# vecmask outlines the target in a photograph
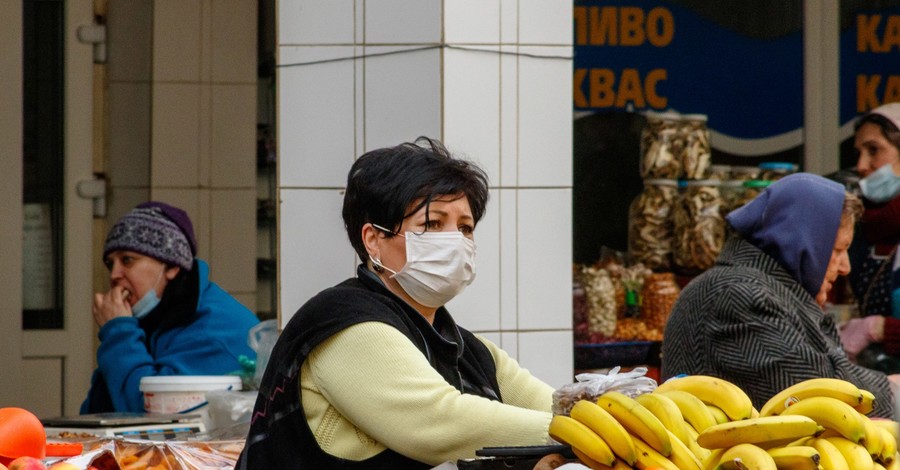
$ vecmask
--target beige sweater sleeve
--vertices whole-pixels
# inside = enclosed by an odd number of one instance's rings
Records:
[[[547,444],[550,415],[549,411],[538,411],[496,402],[480,397],[461,393],[449,384],[433,369],[420,351],[400,332],[388,325],[376,322],[366,322],[351,327],[335,335],[314,349],[308,359],[317,386],[331,405],[349,421],[373,439],[401,454],[434,465],[444,462],[473,457],[476,450],[488,446],[514,446]]]
[[[553,388],[531,374],[528,370],[521,367],[516,360],[512,358],[498,346],[485,338],[477,336],[485,344],[494,358],[501,395],[504,403],[519,407],[549,412],[551,412]]]

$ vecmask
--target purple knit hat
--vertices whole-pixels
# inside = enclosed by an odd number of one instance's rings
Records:
[[[140,204],[127,214],[118,220],[108,233],[103,252],[104,260],[111,251],[124,250],[137,252],[154,258],[165,263],[191,270],[196,251],[196,241],[191,221],[186,212],[180,209],[161,202],[152,201]]]

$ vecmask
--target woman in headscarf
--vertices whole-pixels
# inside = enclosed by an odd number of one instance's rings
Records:
[[[681,293],[668,322],[662,348],[662,377],[666,378],[680,374],[717,376],[733,382],[747,392],[757,409],[779,391],[803,380],[819,377],[832,377],[847,380],[876,395],[874,416],[893,417],[894,407],[890,382],[898,379],[854,364],[843,351],[833,318],[822,309],[836,277],[851,271],[847,252],[852,240],[855,222],[862,210],[859,198],[845,192],[842,185],[813,174],[798,173],[775,182],[747,205],[728,214],[727,220],[734,233],[728,240],[714,266],[690,282]]]

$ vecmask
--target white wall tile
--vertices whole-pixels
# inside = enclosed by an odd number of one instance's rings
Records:
[[[572,242],[571,189],[519,189],[518,194],[518,323],[519,330],[572,328],[571,270],[572,256]]]
[[[282,66],[278,70],[279,96],[278,143],[279,147],[280,185],[294,187],[340,187],[346,183],[346,174],[355,156],[354,135],[354,59],[310,65],[287,66],[324,60],[354,57],[353,46],[315,46],[311,47],[280,47],[280,61]]]
[[[519,0],[500,0],[500,24],[501,42],[505,44],[518,43],[519,27],[518,28],[519,16]]]
[[[119,80],[138,81],[148,81],[151,77],[151,70],[153,22],[153,0],[108,0],[107,26],[108,76],[110,82]]]
[[[500,39],[500,0],[444,0],[444,41],[449,44],[459,43],[496,44]]]
[[[354,43],[360,44],[364,43],[365,37],[364,35],[365,21],[364,17],[366,0],[354,0]]]
[[[505,46],[501,47],[501,60],[500,81],[500,177],[499,184],[503,186],[516,186],[518,182],[518,176],[519,102],[518,65],[519,59],[514,54],[518,52],[518,46]]]
[[[354,0],[280,0],[277,5],[278,11],[278,45],[306,44],[352,44],[354,40]]]
[[[573,36],[572,21],[572,11],[573,6],[571,0],[519,0],[518,12],[519,16],[519,43],[524,44],[563,45],[571,45]]]
[[[514,332],[502,332],[501,335],[501,341],[500,345],[503,350],[507,352],[511,357],[518,360],[518,333]]]
[[[355,76],[354,83],[354,127],[355,145],[354,156],[360,156],[366,151],[365,140],[365,61],[359,60],[354,63],[354,72]],[[357,56],[364,56],[365,46],[356,46],[355,49]]]
[[[153,81],[197,81],[200,77],[201,39],[198,33],[201,23],[201,0],[154,0],[153,35]]]
[[[499,72],[500,60],[498,48],[466,46],[475,50],[446,50],[444,54],[443,133],[445,143],[452,150],[480,163],[487,172],[492,186],[500,184],[500,163],[499,159],[500,143],[500,97]]]
[[[257,76],[257,24],[258,8],[256,0],[213,0],[211,4],[211,63],[212,81],[223,82],[255,83]],[[332,2],[318,2],[329,6]]]
[[[501,340],[501,334],[497,332],[474,332],[478,335],[494,343],[499,347]]]
[[[372,0],[365,2],[365,43],[370,44],[413,44],[436,43],[440,41],[442,36],[441,11],[442,7],[442,0]]]
[[[256,195],[254,189],[210,190],[211,202],[210,208],[211,216],[211,241],[209,262],[215,275],[214,281],[227,291],[254,292],[256,287]]]
[[[518,360],[521,366],[527,369],[534,375],[555,388],[574,382],[574,363],[573,354],[574,348],[571,330],[566,331],[554,331],[520,332],[518,336],[519,351]]]
[[[523,186],[572,186],[572,60],[523,57],[519,59],[519,151],[518,185]],[[521,47],[519,52],[543,56],[554,56],[571,57],[573,50],[569,47]]]
[[[341,217],[341,210],[343,198],[341,190],[281,189],[280,194],[281,205],[279,242],[280,246],[279,269],[281,313],[282,326],[286,324],[300,306],[317,293],[355,275],[354,266],[357,258],[347,238]]]
[[[518,326],[518,244],[517,240],[518,234],[517,225],[518,189],[502,189],[494,192],[497,196],[494,200],[492,210],[499,215],[500,264],[501,328],[505,330],[515,330]]]
[[[144,82],[133,83],[121,82],[108,84],[108,102],[109,110],[108,129],[109,157],[107,169],[111,184],[119,186],[150,186],[150,148],[151,84]]]
[[[475,236],[477,253],[476,258],[476,279],[457,297],[448,303],[447,307],[459,325],[469,330],[486,331],[495,331],[500,329],[500,279],[499,212],[494,202],[489,202],[487,212],[476,227]],[[492,193],[489,197],[493,198],[497,195]]]
[[[107,201],[107,219],[109,228],[121,217],[130,211],[137,205],[150,200],[150,192],[149,187],[134,188],[113,186],[109,194]]]
[[[210,183],[213,188],[233,187],[255,188],[256,180],[256,89],[254,85],[246,84],[234,85],[211,85],[212,97],[210,171]]]
[[[151,170],[152,186],[198,187],[198,173],[200,102],[200,84],[158,83],[153,85],[152,108]]]
[[[399,52],[398,54],[366,58],[365,63],[365,144],[367,150],[400,144],[422,136],[441,138],[441,79],[440,50],[434,49],[416,51],[412,48],[366,47],[366,55],[390,52]]]

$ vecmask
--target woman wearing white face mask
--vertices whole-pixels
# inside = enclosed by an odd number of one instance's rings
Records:
[[[450,156],[439,142],[423,138],[416,142],[372,151],[357,159],[349,173],[342,214],[350,241],[361,261],[356,276],[317,295],[300,308],[280,335],[261,384],[248,440],[237,468],[307,468],[426,469],[443,462],[473,457],[479,447],[547,444],[552,388],[532,376],[495,345],[458,326],[443,305],[472,283],[477,270],[475,227],[484,214],[488,196],[487,175],[473,164]]]
[[[890,373],[900,373],[900,360],[883,359],[891,357],[900,358],[900,262],[897,255],[897,247],[900,242],[900,103],[889,103],[874,109],[860,119],[855,132],[855,148],[858,153],[857,170],[861,178],[860,187],[866,207],[851,252],[852,270],[849,279],[859,304],[861,318],[849,320],[841,329],[842,342],[850,357],[857,356],[861,364],[878,368]],[[871,343],[883,343],[867,350]],[[881,356],[881,362],[875,362]]]
[[[196,258],[196,242],[191,221],[183,210],[160,202],[142,203],[117,221],[108,233],[102,258],[110,273],[110,290],[95,294],[92,312],[99,329],[100,345],[97,354],[98,367],[93,374],[91,389],[81,408],[82,413],[121,411],[142,412],[145,407],[139,386],[141,377],[164,375],[220,375],[239,370],[238,356],[244,355],[252,359],[256,355],[247,343],[248,330],[259,322],[255,315],[209,279],[209,267],[205,262]]]

